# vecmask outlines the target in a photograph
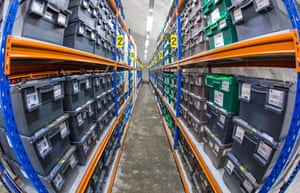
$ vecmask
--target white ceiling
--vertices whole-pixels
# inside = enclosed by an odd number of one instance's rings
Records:
[[[154,4],[153,15],[154,16],[153,23],[152,31],[150,33],[150,41],[148,49],[148,54],[146,62],[144,59],[145,42],[146,36],[146,19],[148,14],[149,4],[149,0],[123,0],[122,2],[124,9],[125,19],[125,23],[127,27],[131,30],[131,35],[132,35],[137,46],[138,56],[143,64],[147,66],[152,55],[152,53],[156,46],[156,40],[161,31],[169,10],[173,1],[174,0],[154,0]]]

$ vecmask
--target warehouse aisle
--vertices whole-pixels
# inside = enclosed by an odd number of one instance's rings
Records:
[[[144,84],[141,89],[139,98],[138,98],[131,125],[129,129],[116,177],[112,193],[157,193],[162,192],[183,193],[184,191],[182,183],[173,157],[170,148],[159,114],[155,105],[154,98],[148,84]]]

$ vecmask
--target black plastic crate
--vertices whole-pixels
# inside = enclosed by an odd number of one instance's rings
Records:
[[[106,45],[106,38],[105,40],[104,36],[100,35],[97,31],[96,35],[96,39],[94,51],[94,54],[105,58],[106,56],[106,48],[105,43]]]
[[[70,17],[70,22],[74,22],[73,21],[78,19],[82,21],[87,25],[90,27],[95,28],[96,20],[98,13],[97,4],[94,3],[97,1],[85,0],[70,0],[69,8],[72,12],[71,16]]]
[[[220,142],[224,144],[228,144],[232,143],[232,136],[234,124],[233,123],[233,117],[237,114],[231,113],[230,113],[221,108],[217,107],[211,102],[206,101],[207,106],[206,115],[208,119],[207,120],[207,125],[215,136],[219,138]]]
[[[42,182],[45,186],[49,192],[60,192],[63,188],[65,183],[70,179],[72,179],[73,174],[74,175],[78,175],[78,170],[76,170],[76,167],[78,162],[75,151],[76,151],[76,147],[72,146],[71,146],[61,159],[57,160],[57,163],[50,173],[47,177],[39,176]],[[28,178],[25,174],[20,165],[20,164],[10,159],[9,163],[12,168],[14,173],[26,184],[30,184],[30,182]]]
[[[209,47],[209,43],[207,37],[206,39],[204,28],[197,29],[197,31],[193,32],[192,37],[190,40],[190,45],[191,55],[195,55],[200,53],[203,52],[207,51]]]
[[[252,127],[246,122],[240,119],[236,118],[234,119],[235,125],[235,129],[233,135],[233,140],[232,153],[237,157],[241,164],[245,166],[250,173],[254,176],[256,180],[259,184],[263,183],[264,179],[269,175],[279,155],[282,143],[278,143],[274,141],[271,137],[266,134],[259,131]]]
[[[86,74],[82,75],[78,75],[68,76],[66,77],[65,86],[65,90],[64,109],[66,111],[70,111],[74,110],[85,103],[86,102],[91,99],[92,93],[93,92],[92,85],[92,79],[91,74]]]
[[[66,9],[68,8],[70,0],[48,0],[49,3],[55,6]]]
[[[186,90],[182,88],[181,91],[181,103],[185,108],[189,108],[189,99],[188,101],[189,92]]]
[[[180,107],[180,116],[182,120],[183,120],[185,124],[187,124],[188,118],[188,112],[186,108],[181,104]]]
[[[96,73],[92,75],[92,96],[95,97],[99,96],[100,95],[104,92],[105,86],[104,87],[105,74],[103,73]]]
[[[239,115],[241,119],[245,120],[259,130],[266,133],[272,137],[277,141],[285,137],[288,131],[288,127],[283,127],[284,120],[288,101],[288,96],[294,92],[292,88],[292,83],[273,80],[268,80],[255,78],[243,77],[238,77],[237,79],[239,82],[239,89],[240,111]]]
[[[244,1],[232,0],[232,5],[229,9],[231,13],[232,19],[237,31],[238,39],[239,41],[251,38],[270,33],[274,32],[288,29],[292,29],[292,28],[286,7],[283,1],[279,0],[267,0],[262,2],[258,1],[254,1],[248,0]],[[257,26],[261,26],[258,29]]]
[[[69,111],[68,113],[70,114],[69,123],[71,131],[70,138],[74,141],[79,141],[84,134],[84,132],[88,129],[95,119],[95,112],[93,108],[93,105],[95,101],[93,99],[89,101],[82,106],[77,108],[75,111]]]
[[[224,166],[225,158],[225,153],[230,150],[231,144],[222,144],[220,140],[215,136],[213,134],[207,126],[204,126],[205,137],[203,138],[204,144],[204,150],[212,162],[215,167],[216,168],[218,169]]]
[[[48,1],[30,0],[24,0],[20,5],[16,18],[14,25],[13,34],[18,36],[22,36],[39,40],[61,45],[63,44],[63,38],[65,29],[68,24],[69,17],[71,13],[68,9],[64,8],[59,8]],[[64,0],[60,3],[65,3],[66,1]]]
[[[106,93],[104,92],[100,95],[99,95],[95,98],[96,102],[96,114],[95,116],[97,120],[98,118],[99,117],[106,111],[105,104],[105,100],[106,102],[105,97]]]
[[[190,92],[194,93],[197,96],[199,96],[207,100],[209,91],[205,84],[205,77],[206,75],[202,73],[189,73],[189,78],[188,78],[190,85]]]
[[[95,124],[93,124],[84,134],[80,140],[81,141],[72,141],[72,144],[76,146],[77,147],[77,151],[78,161],[80,165],[85,165],[88,159],[90,154],[95,146],[97,138],[97,132],[96,134],[97,125]]]
[[[245,168],[231,152],[227,152],[226,155],[226,160],[224,168],[223,180],[229,189],[232,193],[238,193],[242,192],[247,193],[254,193],[258,187],[258,184],[256,183],[254,178],[251,173],[248,172]]]
[[[71,23],[69,23],[68,27],[65,31],[63,45],[72,48],[91,53],[94,53],[94,49],[96,41],[96,32],[95,28],[89,26],[83,21],[79,19],[78,19],[76,20],[75,20]]]
[[[18,128],[18,130],[21,135],[30,136],[43,127],[47,124],[51,122],[58,117],[64,114],[63,108],[64,88],[64,78],[51,78],[47,79],[43,79],[20,82],[20,83],[10,85],[11,98],[12,100],[15,117]],[[4,127],[3,118],[4,117],[0,116],[0,126]]]
[[[206,121],[202,121],[198,119],[194,116],[191,114],[189,114],[189,115],[191,119],[191,123],[192,127],[190,128],[192,131],[195,137],[198,141],[199,142],[203,142],[204,132],[204,125],[206,125]]]
[[[194,116],[201,121],[206,121],[207,119],[205,112],[206,108],[206,99],[204,98],[199,97],[201,96],[196,96],[195,94],[191,93],[190,92],[188,97],[189,101],[189,109]]]
[[[48,176],[50,172],[56,164],[59,159],[63,156],[70,146],[70,142],[69,138],[70,130],[69,131],[67,120],[69,116],[66,114],[56,119],[54,122],[53,122],[36,132],[33,136],[29,137],[21,136],[22,143],[25,148],[27,154],[37,173],[43,176]],[[0,128],[1,144],[6,155],[15,161],[19,161],[18,160],[12,148],[11,142],[8,138],[4,129]]]

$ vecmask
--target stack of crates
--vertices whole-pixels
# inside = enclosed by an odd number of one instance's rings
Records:
[[[172,63],[172,59],[171,52],[172,51],[170,43],[170,31],[165,37],[162,44],[163,44],[163,50],[164,50],[163,52],[164,64],[168,64]]]
[[[64,112],[63,103],[66,91],[64,88],[65,77],[54,77],[52,78],[24,81],[10,85],[10,89],[15,117],[15,119],[22,142],[26,152],[34,168],[49,191],[54,192],[60,191],[65,183],[67,176],[73,173],[74,169],[78,162],[77,156],[75,153],[76,147],[71,145],[69,136],[71,131],[69,123],[70,119],[70,114]],[[4,128],[3,118],[1,114],[0,123],[0,142],[8,162],[13,170],[23,181],[28,182],[28,180],[21,168],[15,153],[12,149],[12,143],[7,136],[7,132]],[[64,162],[62,160],[71,160]]]
[[[232,192],[239,192],[241,189],[247,192],[254,192],[260,184],[262,184],[271,171],[278,158],[284,140],[287,134],[289,126],[289,122],[287,117],[291,117],[291,113],[287,108],[293,100],[289,100],[289,97],[294,95],[295,90],[292,83],[275,80],[269,80],[256,78],[252,78],[240,76],[237,79],[239,83],[239,93],[238,97],[240,101],[240,111],[239,116],[234,118],[234,129],[232,137],[233,141],[232,150],[225,155],[227,159],[223,179]],[[242,170],[239,168],[245,168]]]
[[[163,92],[163,72],[162,71],[158,71],[154,73],[157,75],[156,81],[157,79],[157,83],[156,84],[158,88],[161,92],[162,94]]]
[[[185,171],[189,180],[191,183],[192,187],[192,191],[196,193],[200,193],[204,192],[208,193],[212,193],[213,191],[208,180],[196,158],[193,152],[181,133],[179,133],[178,138],[178,154],[183,164],[183,168]]]
[[[176,109],[176,102],[177,86],[177,75],[174,73],[168,72],[164,72],[164,95],[169,103],[173,109]]]
[[[186,72],[182,74],[181,86],[182,84],[181,93],[181,115],[182,119],[186,125],[192,132],[198,141],[201,142],[203,141],[204,132],[204,126],[207,122],[206,113],[205,115],[206,105],[206,101],[208,97],[208,90],[205,84],[205,74],[194,72]]]
[[[204,2],[202,6],[202,10],[203,14],[207,16],[208,19],[207,24],[208,24],[205,28],[205,34],[209,39],[209,48],[212,49],[224,46],[232,43],[237,41],[237,36],[235,27],[233,23],[232,22],[230,14],[227,9],[231,6],[231,0],[221,0],[217,1],[213,0],[204,0]]]
[[[232,143],[233,123],[233,116],[238,114],[239,110],[238,91],[239,87],[235,76],[228,75],[206,74],[206,84],[209,89],[209,101],[207,101],[207,105],[206,114],[208,120],[206,125],[204,129],[205,134],[204,141],[204,150],[208,155],[216,168],[221,168],[224,164],[225,158],[224,153],[230,149]]]
[[[35,39],[60,45],[63,45],[63,40],[66,27],[67,29],[69,19],[71,12],[68,8],[69,0],[54,0],[50,1],[30,0],[21,1],[16,17],[13,32],[14,35],[19,36]]]

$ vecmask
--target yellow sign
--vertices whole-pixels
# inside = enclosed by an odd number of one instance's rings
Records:
[[[117,39],[116,46],[118,48],[123,48],[124,46],[124,36],[122,35],[117,35]]]
[[[162,50],[158,52],[158,57],[159,59],[163,59],[163,54]]]
[[[157,61],[157,57],[154,57],[154,58],[153,62],[156,63]]]
[[[177,48],[178,46],[178,40],[176,39],[178,39],[176,34],[171,34],[170,37],[170,42],[171,48]]]
[[[133,59],[134,57],[134,52],[132,50],[130,53],[130,58]]]

